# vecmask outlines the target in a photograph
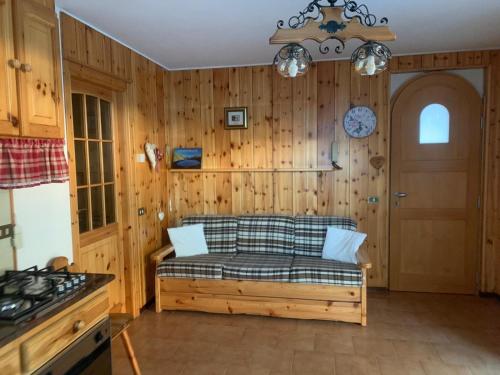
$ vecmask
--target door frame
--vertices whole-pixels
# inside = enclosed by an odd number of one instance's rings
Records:
[[[128,82],[116,77],[104,74],[96,70],[73,62],[69,60],[63,60],[63,86],[66,136],[68,155],[67,155],[70,177],[70,199],[73,258],[74,263],[79,266],[81,257],[81,248],[78,217],[77,213],[78,205],[76,191],[76,175],[74,155],[72,105],[73,82],[78,82],[77,85],[84,86],[98,91],[100,89],[110,93],[112,98],[112,112],[113,130],[118,137],[114,140],[115,160],[114,170],[120,170],[120,180],[116,179],[115,193],[117,197],[116,204],[117,208],[118,240],[124,301],[122,310],[136,317],[140,314],[140,283],[136,282],[141,278],[139,265],[141,259],[139,245],[135,239],[139,237],[136,212],[135,182],[135,175],[132,134],[130,127],[129,109],[129,87]]]
[[[392,161],[393,155],[392,151],[393,113],[394,105],[401,94],[406,88],[424,75],[441,74],[446,73],[453,74],[454,70],[483,69],[484,91],[482,97],[481,115],[480,164],[480,185],[479,190],[480,204],[478,216],[478,221],[477,246],[478,252],[475,259],[476,265],[475,290],[475,294],[480,293],[484,287],[484,279],[485,275],[484,266],[485,242],[486,234],[485,228],[486,212],[485,208],[487,200],[487,169],[488,141],[489,135],[488,128],[486,125],[488,116],[490,84],[491,67],[487,66],[436,69],[431,71],[419,70],[412,73],[418,73],[418,75],[409,79],[397,89],[395,93],[391,96],[389,90],[390,100],[389,129],[389,137],[388,141],[389,157],[388,198],[388,208],[389,222],[387,234],[388,238],[387,247],[388,245],[388,265],[387,278],[388,282],[387,287],[390,291],[391,243],[392,230],[391,225],[391,205],[393,193],[392,188]],[[404,74],[410,72],[390,72],[391,80],[393,74]]]

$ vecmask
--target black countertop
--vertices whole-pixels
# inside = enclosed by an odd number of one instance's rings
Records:
[[[0,348],[15,340],[40,324],[68,308],[104,286],[114,280],[114,275],[102,274],[87,274],[87,280],[84,286],[76,292],[67,296],[66,298],[58,301],[51,307],[46,308],[37,313],[30,319],[21,323],[14,325],[12,323],[0,322]]]

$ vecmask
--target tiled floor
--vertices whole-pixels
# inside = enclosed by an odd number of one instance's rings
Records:
[[[500,302],[495,299],[483,299],[479,297],[426,294],[370,292],[368,306],[368,327],[364,328],[353,324],[243,316],[232,316],[185,312],[165,312],[158,314],[147,310],[132,325],[129,330],[143,374],[197,374],[237,375],[332,374],[400,374],[404,375],[433,374],[500,374]],[[126,375],[132,373],[120,339],[113,343],[114,374]]]

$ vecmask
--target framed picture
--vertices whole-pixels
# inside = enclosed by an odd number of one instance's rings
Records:
[[[231,108],[225,108],[225,129],[245,129],[248,127],[247,120],[247,107],[235,107]]]
[[[201,169],[202,165],[202,148],[175,148],[173,152],[173,169]]]

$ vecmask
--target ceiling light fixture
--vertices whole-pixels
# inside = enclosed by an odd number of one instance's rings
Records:
[[[376,16],[370,12],[367,6],[351,0],[314,0],[302,11],[296,16],[292,16],[288,21],[288,28],[284,28],[285,22],[281,19],[277,24],[278,29],[270,39],[270,44],[285,44],[275,56],[274,63],[281,76],[294,78],[306,73],[312,61],[310,54],[300,43],[308,39],[313,40],[319,43],[319,51],[323,54],[327,54],[331,49],[324,43],[332,39],[339,43],[335,48],[335,53],[342,53],[347,40],[355,38],[367,42],[354,51],[351,60],[357,72],[362,75],[374,75],[386,69],[391,55],[390,49],[379,41],[392,41],[396,39],[396,35],[385,25],[389,22],[385,17],[378,20]],[[339,1],[343,1],[342,5],[336,5]]]

